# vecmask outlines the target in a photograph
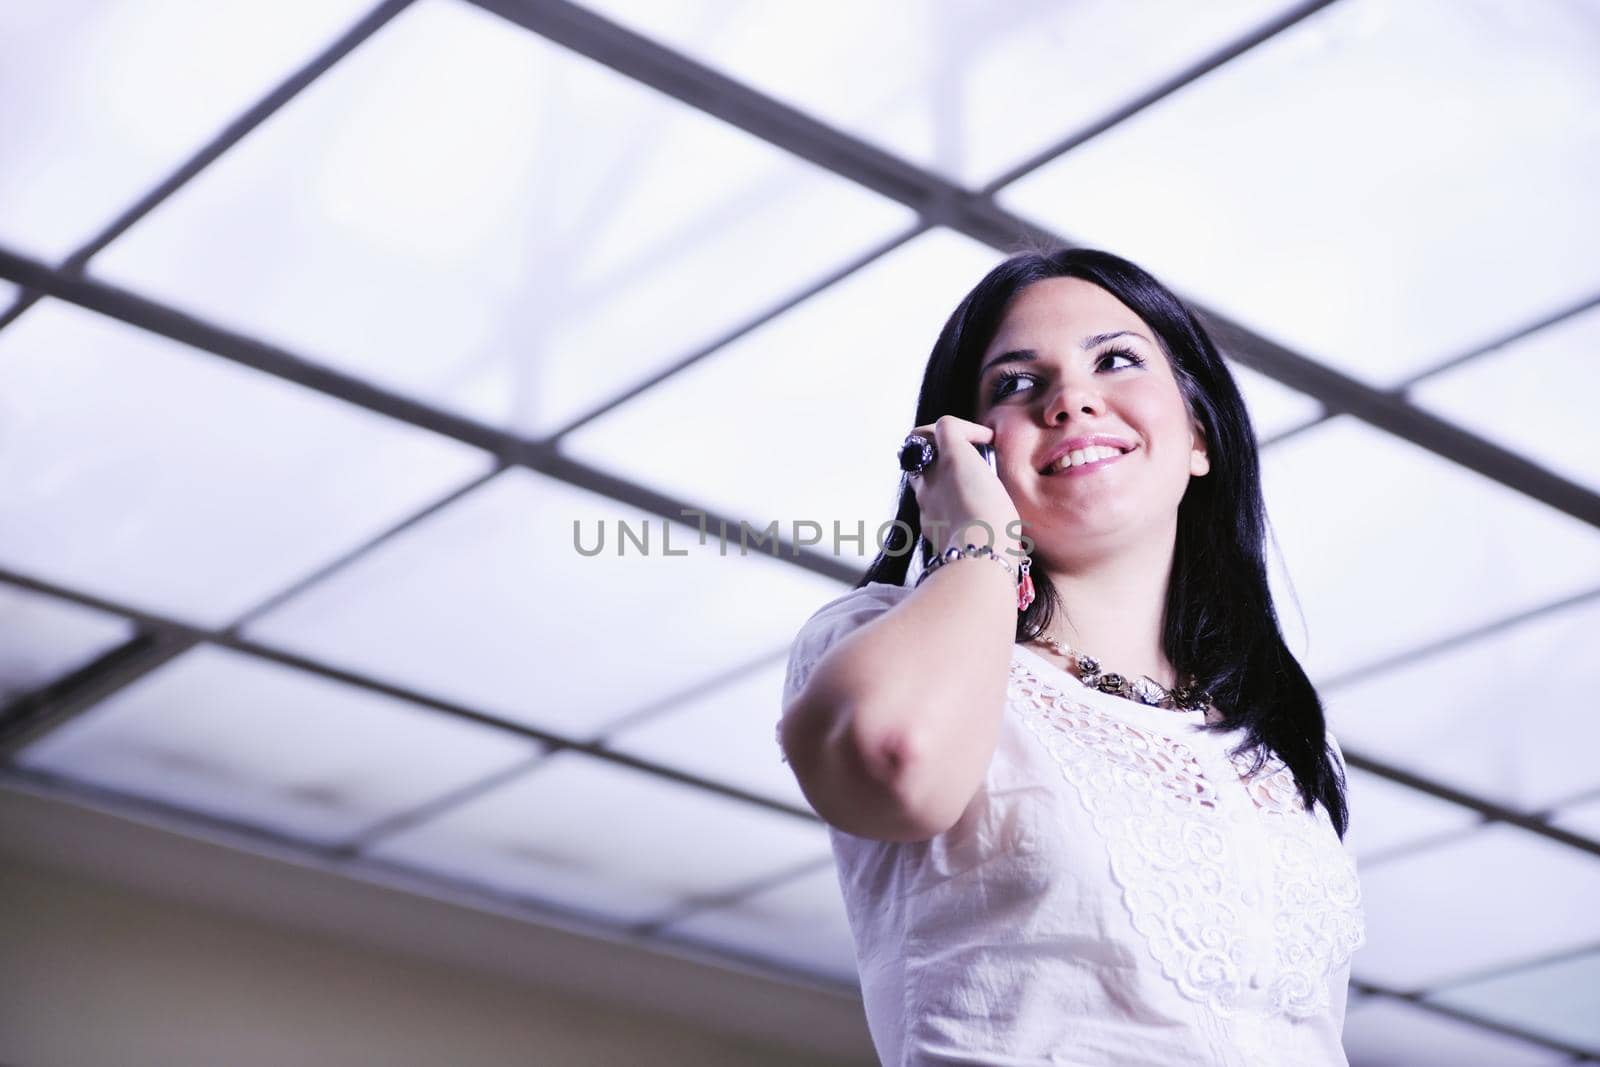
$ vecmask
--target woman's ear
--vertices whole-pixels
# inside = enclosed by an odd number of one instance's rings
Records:
[[[1190,461],[1190,472],[1192,476],[1203,476],[1209,472],[1210,466],[1205,433],[1196,419],[1192,424],[1191,454]]]

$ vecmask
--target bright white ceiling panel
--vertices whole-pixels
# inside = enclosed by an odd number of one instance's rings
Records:
[[[96,260],[96,273],[413,397],[529,435],[544,434],[792,295],[912,222],[911,212],[463,2],[420,0]]]
[[[27,748],[18,757],[23,764],[94,785],[273,830],[323,844],[342,843],[364,829],[538,754],[533,742],[360,689],[219,648],[200,646],[129,686]]]
[[[0,705],[46,685],[132,637],[135,629],[129,620],[8,584],[0,584]]]
[[[1351,1067],[1433,1067],[1438,1064],[1453,1067],[1542,1067],[1570,1062],[1569,1056],[1389,998],[1371,997],[1352,1003],[1346,1018],[1342,1039]]]
[[[1594,418],[1593,399],[1600,391],[1600,306],[1412,385],[1408,395],[1414,402],[1570,480],[1600,493],[1600,426]]]
[[[1327,691],[1325,697],[1342,742],[1369,755],[1520,810],[1533,811],[1600,786],[1600,771],[1593,756],[1600,746],[1595,664],[1573,650],[1591,646],[1600,630],[1600,597],[1522,624]],[[1484,591],[1475,580],[1472,594]]]
[[[371,0],[287,0],[267,6],[241,7],[204,0],[145,0],[130,4],[108,4],[100,0],[53,0],[0,4],[0,159],[0,243],[54,261],[66,256],[158,184],[212,137],[335,39],[372,6]]]
[[[1188,294],[1315,358],[1373,383],[1389,384],[1600,292],[1600,201],[1592,193],[1600,161],[1600,7],[1555,0],[1514,4],[1444,0],[1342,0],[1009,188],[1000,197],[1005,205],[1087,243],[1104,245],[1140,261]]]
[[[1465,832],[1481,822],[1477,813],[1356,768],[1347,768],[1347,800],[1350,810],[1350,826],[1345,839],[1362,863],[1363,872],[1368,863],[1401,854],[1410,846]]]
[[[43,300],[0,334],[0,560],[21,572],[205,626],[220,626],[490,467],[485,453],[69,305]]]
[[[1260,439],[1267,439],[1311,422],[1320,416],[1324,409],[1319,401],[1268,376],[1230,360],[1228,365],[1244,397],[1256,435]]]
[[[728,905],[698,912],[666,928],[666,935],[694,940],[801,969],[826,978],[851,982],[857,979],[854,946],[835,870],[830,862],[814,871]]]
[[[694,898],[718,894],[828,854],[827,836],[822,826],[729,800],[679,783],[571,753],[558,753],[525,775],[377,844],[372,856],[614,921],[637,922],[661,915]]]
[[[625,728],[608,738],[607,747],[803,808],[809,807],[776,741],[775,730],[779,718],[785,663],[780,661],[685,701],[682,705],[654,714],[636,726]]]
[[[1309,648],[1293,633],[1291,644],[1312,677],[1320,680],[1600,585],[1600,531],[1406,442],[1342,415],[1271,447],[1263,453],[1263,476],[1269,516],[1309,631]],[[1276,602],[1287,629],[1297,632],[1300,614],[1280,574],[1274,571]]]
[[[819,551],[832,551],[833,521],[849,536],[865,523],[865,549],[846,542],[840,554],[874,556],[876,530],[894,517],[900,475],[894,453],[912,425],[923,368],[944,321],[967,291],[1001,258],[999,254],[951,231],[935,230],[915,239],[720,352],[701,361],[562,440],[561,448],[582,460],[746,519],[758,530],[776,519],[786,536],[796,521],[814,521],[825,531]],[[816,427],[798,448],[786,433],[802,426]]]
[[[735,541],[722,556],[714,529],[702,546],[695,526],[672,525],[668,536],[662,519],[526,470],[512,469],[383,544],[246,628],[255,638],[492,713],[571,736],[591,737],[611,721],[787,645],[806,618],[837,593],[838,584],[756,550],[743,558]],[[635,537],[648,538],[648,554],[620,536],[623,524]],[[595,547],[604,536],[604,550],[595,556],[579,554]],[[779,695],[771,694],[769,716],[776,716]]]
[[[644,0],[591,0],[586,6],[822,121],[974,188],[1070,135],[1090,127],[1174,74],[1245,35],[1291,5],[1281,0],[1226,0],[1199,8],[1178,0],[1156,0],[1135,5],[1099,0],[1063,4],[1034,0],[1006,5],[1003,18],[984,0],[914,0],[910,3],[868,4],[839,0],[794,4],[752,4],[729,0],[701,0],[667,5]],[[1136,42],[1136,47],[1105,47],[1107,41]]]
[[[1419,989],[1600,941],[1600,914],[1593,905],[1600,897],[1600,862],[1579,850],[1504,824],[1494,824],[1464,838],[1375,865],[1361,873],[1368,942],[1354,957],[1354,976],[1395,990]]]
[[[1591,951],[1445,990],[1431,999],[1439,1003],[1576,1046],[1600,1050],[1600,951]]]

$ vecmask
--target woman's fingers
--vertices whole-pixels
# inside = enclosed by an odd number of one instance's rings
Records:
[[[928,438],[934,442],[937,450],[942,451],[958,442],[973,444],[990,443],[994,436],[993,430],[981,424],[948,415],[941,417],[933,423],[915,427],[912,432]]]

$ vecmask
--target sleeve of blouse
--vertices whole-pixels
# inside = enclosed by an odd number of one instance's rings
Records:
[[[779,722],[781,727],[782,710],[787,708],[804,686],[815,666],[835,643],[848,634],[891,608],[911,592],[910,588],[875,582],[849,592],[823,606],[802,626],[792,644],[781,699]]]

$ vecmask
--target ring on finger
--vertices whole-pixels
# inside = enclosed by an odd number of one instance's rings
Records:
[[[933,442],[922,435],[912,433],[906,437],[898,453],[899,467],[906,473],[914,476],[919,475],[936,460],[937,453]]]

